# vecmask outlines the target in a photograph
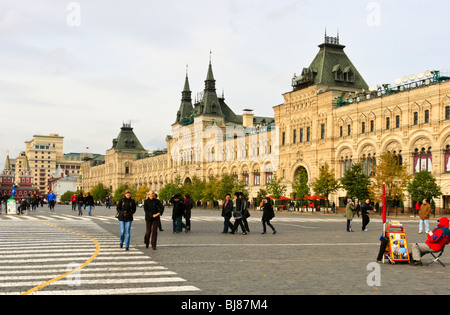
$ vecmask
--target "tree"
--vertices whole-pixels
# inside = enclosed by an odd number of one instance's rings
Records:
[[[206,185],[205,181],[200,179],[196,176],[194,176],[191,181],[191,182],[186,184],[183,188],[185,194],[189,194],[192,200],[196,202],[200,200],[202,200],[203,195],[203,191]]]
[[[90,193],[95,201],[104,201],[106,198],[110,193],[109,189],[105,188],[103,184],[104,183],[99,183],[98,185],[91,189]]]
[[[72,191],[71,191],[67,191],[60,197],[60,201],[64,203],[70,202],[71,200],[72,195],[77,193]]]
[[[328,208],[328,199],[330,194],[338,190],[341,186],[336,178],[335,179],[334,169],[330,169],[328,163],[324,163],[326,164],[319,170],[319,177],[312,182],[312,188],[319,197],[326,198],[327,202],[327,210]]]
[[[406,164],[400,165],[397,157],[393,154],[389,152],[383,152],[377,162],[377,164],[374,170],[375,172],[375,176],[369,188],[370,198],[377,202],[382,202],[382,196],[383,184],[385,184],[385,189],[387,205],[388,206],[395,200],[399,201],[403,199],[403,193],[410,181],[411,176],[409,175]]]
[[[310,193],[310,189],[308,186],[308,176],[306,170],[302,168],[299,172],[297,176],[294,180],[292,184],[292,187],[297,199],[301,200],[305,197],[304,196],[309,194]]]
[[[279,199],[280,197],[281,196],[285,194],[287,187],[286,185],[282,184],[282,182],[283,178],[278,179],[276,175],[277,174],[274,174],[272,179],[266,184],[266,189],[273,199]]]
[[[141,187],[136,191],[135,199],[137,202],[142,203],[146,198],[149,191],[149,190],[148,186],[145,185]]]
[[[356,163],[351,166],[351,168],[346,171],[345,176],[340,179],[341,184],[343,189],[347,190],[347,196],[351,198],[356,197],[361,202],[368,198],[369,198],[369,187],[371,183],[370,180],[370,176],[366,175],[363,170],[363,166],[362,163]]]
[[[425,170],[422,170],[414,175],[413,179],[408,185],[407,191],[411,195],[411,199],[415,201],[421,201],[424,199],[431,200],[442,195],[441,188],[436,184],[436,180],[431,173]]]

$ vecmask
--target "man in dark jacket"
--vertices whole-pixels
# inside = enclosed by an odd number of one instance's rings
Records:
[[[86,197],[85,200],[86,207],[87,205],[89,208],[89,216],[93,215],[92,214],[92,208],[94,205],[94,201],[93,196],[90,195],[90,192],[88,192]]]
[[[370,211],[376,212],[370,204],[370,200],[368,199],[366,199],[364,203],[361,206],[362,224],[362,231],[367,231],[367,226],[370,221],[369,214]]]
[[[131,225],[133,220],[133,215],[136,211],[136,204],[135,200],[131,198],[131,190],[126,190],[123,198],[118,202],[117,207],[117,217],[119,221],[120,225],[120,246],[122,249],[124,240],[125,238],[125,245],[127,251],[129,249]]]
[[[175,194],[170,201],[173,205],[172,217],[173,221],[173,233],[178,233],[182,232],[182,228],[185,228],[186,233],[187,231],[187,226],[182,222],[182,218],[185,212],[185,208],[186,208],[185,204],[181,199],[181,194]]]
[[[233,230],[233,226],[230,221],[232,215],[233,209],[233,202],[231,199],[231,195],[229,194],[227,194],[225,199],[225,203],[223,204],[222,211],[222,217],[224,217],[224,228],[222,233],[228,233],[228,229],[230,228],[232,232]]]
[[[147,248],[149,247],[150,239],[150,233],[151,235],[151,241],[152,249],[156,250],[157,234],[158,226],[159,224],[161,211],[163,210],[163,206],[161,202],[157,199],[155,193],[151,191],[148,195],[148,198],[144,202],[144,206],[146,225],[146,233],[144,238],[144,242]]]

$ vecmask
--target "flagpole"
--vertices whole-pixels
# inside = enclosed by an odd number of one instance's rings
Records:
[[[385,189],[385,185],[383,182],[382,197],[382,216],[383,226],[382,237],[385,237],[385,233],[386,219],[386,202]],[[384,263],[384,254],[383,256],[383,265]]]

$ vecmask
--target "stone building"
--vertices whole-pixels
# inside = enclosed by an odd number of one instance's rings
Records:
[[[394,86],[386,84],[370,88],[345,52],[337,37],[326,37],[319,47],[319,51],[309,66],[303,69],[300,75],[294,75],[291,90],[283,94],[284,103],[273,107],[274,117],[254,117],[252,110],[246,110],[241,116],[235,113],[216,92],[215,81],[210,63],[203,93],[200,100],[193,103],[187,75],[180,105],[172,130],[172,135],[166,137],[167,148],[161,152],[150,153],[144,149],[129,125],[125,125],[101,164],[94,167],[89,161],[83,164],[83,187],[88,190],[101,182],[113,190],[125,183],[139,187],[145,185],[156,191],[179,175],[183,182],[191,180],[193,176],[206,179],[211,176],[220,176],[227,173],[246,181],[251,198],[275,175],[283,179],[288,187],[287,196],[292,192],[291,184],[301,168],[305,169],[309,179],[316,178],[320,167],[327,163],[335,170],[336,177],[340,178],[353,163],[363,162],[365,172],[371,175],[382,152],[390,151],[398,155],[400,161],[407,164],[412,175],[423,168],[433,173],[442,188],[444,196],[435,200],[438,208],[450,208],[450,78],[442,71],[428,71],[398,80]],[[337,203],[346,195],[345,191],[339,191],[329,198]],[[407,199],[405,205],[410,206]]]

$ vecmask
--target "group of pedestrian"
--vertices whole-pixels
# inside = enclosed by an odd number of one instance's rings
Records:
[[[223,233],[228,233],[228,229],[231,229],[231,234],[235,234],[240,226],[242,230],[242,234],[246,235],[250,231],[247,220],[250,215],[248,210],[247,203],[242,193],[238,192],[235,195],[235,201],[231,201],[231,195],[227,194],[222,211],[222,215],[225,219],[224,228]],[[156,250],[158,230],[163,231],[160,218],[164,211],[164,206],[158,198],[156,193],[150,191],[143,205],[145,214],[146,228],[146,232],[144,236],[144,243],[147,249],[151,245],[152,249]],[[131,190],[126,190],[123,197],[117,204],[117,212],[116,217],[119,221],[120,229],[120,247],[129,250],[131,226],[136,209],[136,201],[131,197]],[[172,216],[173,224],[173,233],[178,235],[184,229],[187,234],[191,229],[191,211],[194,206],[192,199],[187,193],[183,199],[181,194],[175,194],[170,201],[173,206]],[[266,224],[270,227],[275,235],[277,232],[270,222],[275,216],[274,210],[269,197],[264,199],[263,215],[262,218],[263,230],[262,234],[266,234]],[[234,225],[230,221],[232,215],[235,220]],[[186,224],[182,221],[184,216]]]
[[[178,234],[182,232],[182,229],[185,229],[185,233],[189,233],[191,229],[191,224],[190,220],[191,216],[191,211],[194,206],[194,204],[188,193],[183,200],[181,194],[176,194],[171,198],[170,202],[173,206],[172,216],[173,224],[173,233]],[[182,221],[183,216],[185,219],[186,224]]]
[[[78,209],[78,214],[79,216],[83,215],[83,210],[85,210],[87,206],[88,208],[88,213],[90,217],[92,214],[93,207],[95,207],[95,204],[93,196],[89,192],[84,195],[81,191],[78,195],[74,194],[71,197],[71,199],[72,211],[76,211],[77,207]]]
[[[348,200],[347,198],[347,203],[345,211],[345,215],[347,220],[347,232],[354,232],[352,228],[352,223],[355,213],[358,213],[358,218],[359,216],[359,212],[357,212],[357,206],[353,200],[349,198]],[[376,211],[370,204],[370,199],[366,199],[364,203],[360,206],[360,208],[362,219],[362,231],[366,232],[367,230],[367,225],[368,225],[370,221],[369,212],[376,212]]]
[[[236,192],[234,196],[234,203],[231,199],[231,194],[226,194],[225,201],[222,207],[222,217],[224,217],[224,227],[222,233],[226,233],[235,234],[238,230],[240,225],[243,235],[247,235],[250,231],[247,219],[250,215],[248,208],[248,204],[242,192]],[[272,230],[274,235],[278,232],[276,230],[270,222],[270,220],[275,216],[273,208],[269,197],[264,199],[263,210],[262,222],[263,226],[263,230],[262,234],[266,234],[266,223]],[[232,215],[235,220],[233,224],[230,222]],[[228,230],[232,230],[229,233]]]

